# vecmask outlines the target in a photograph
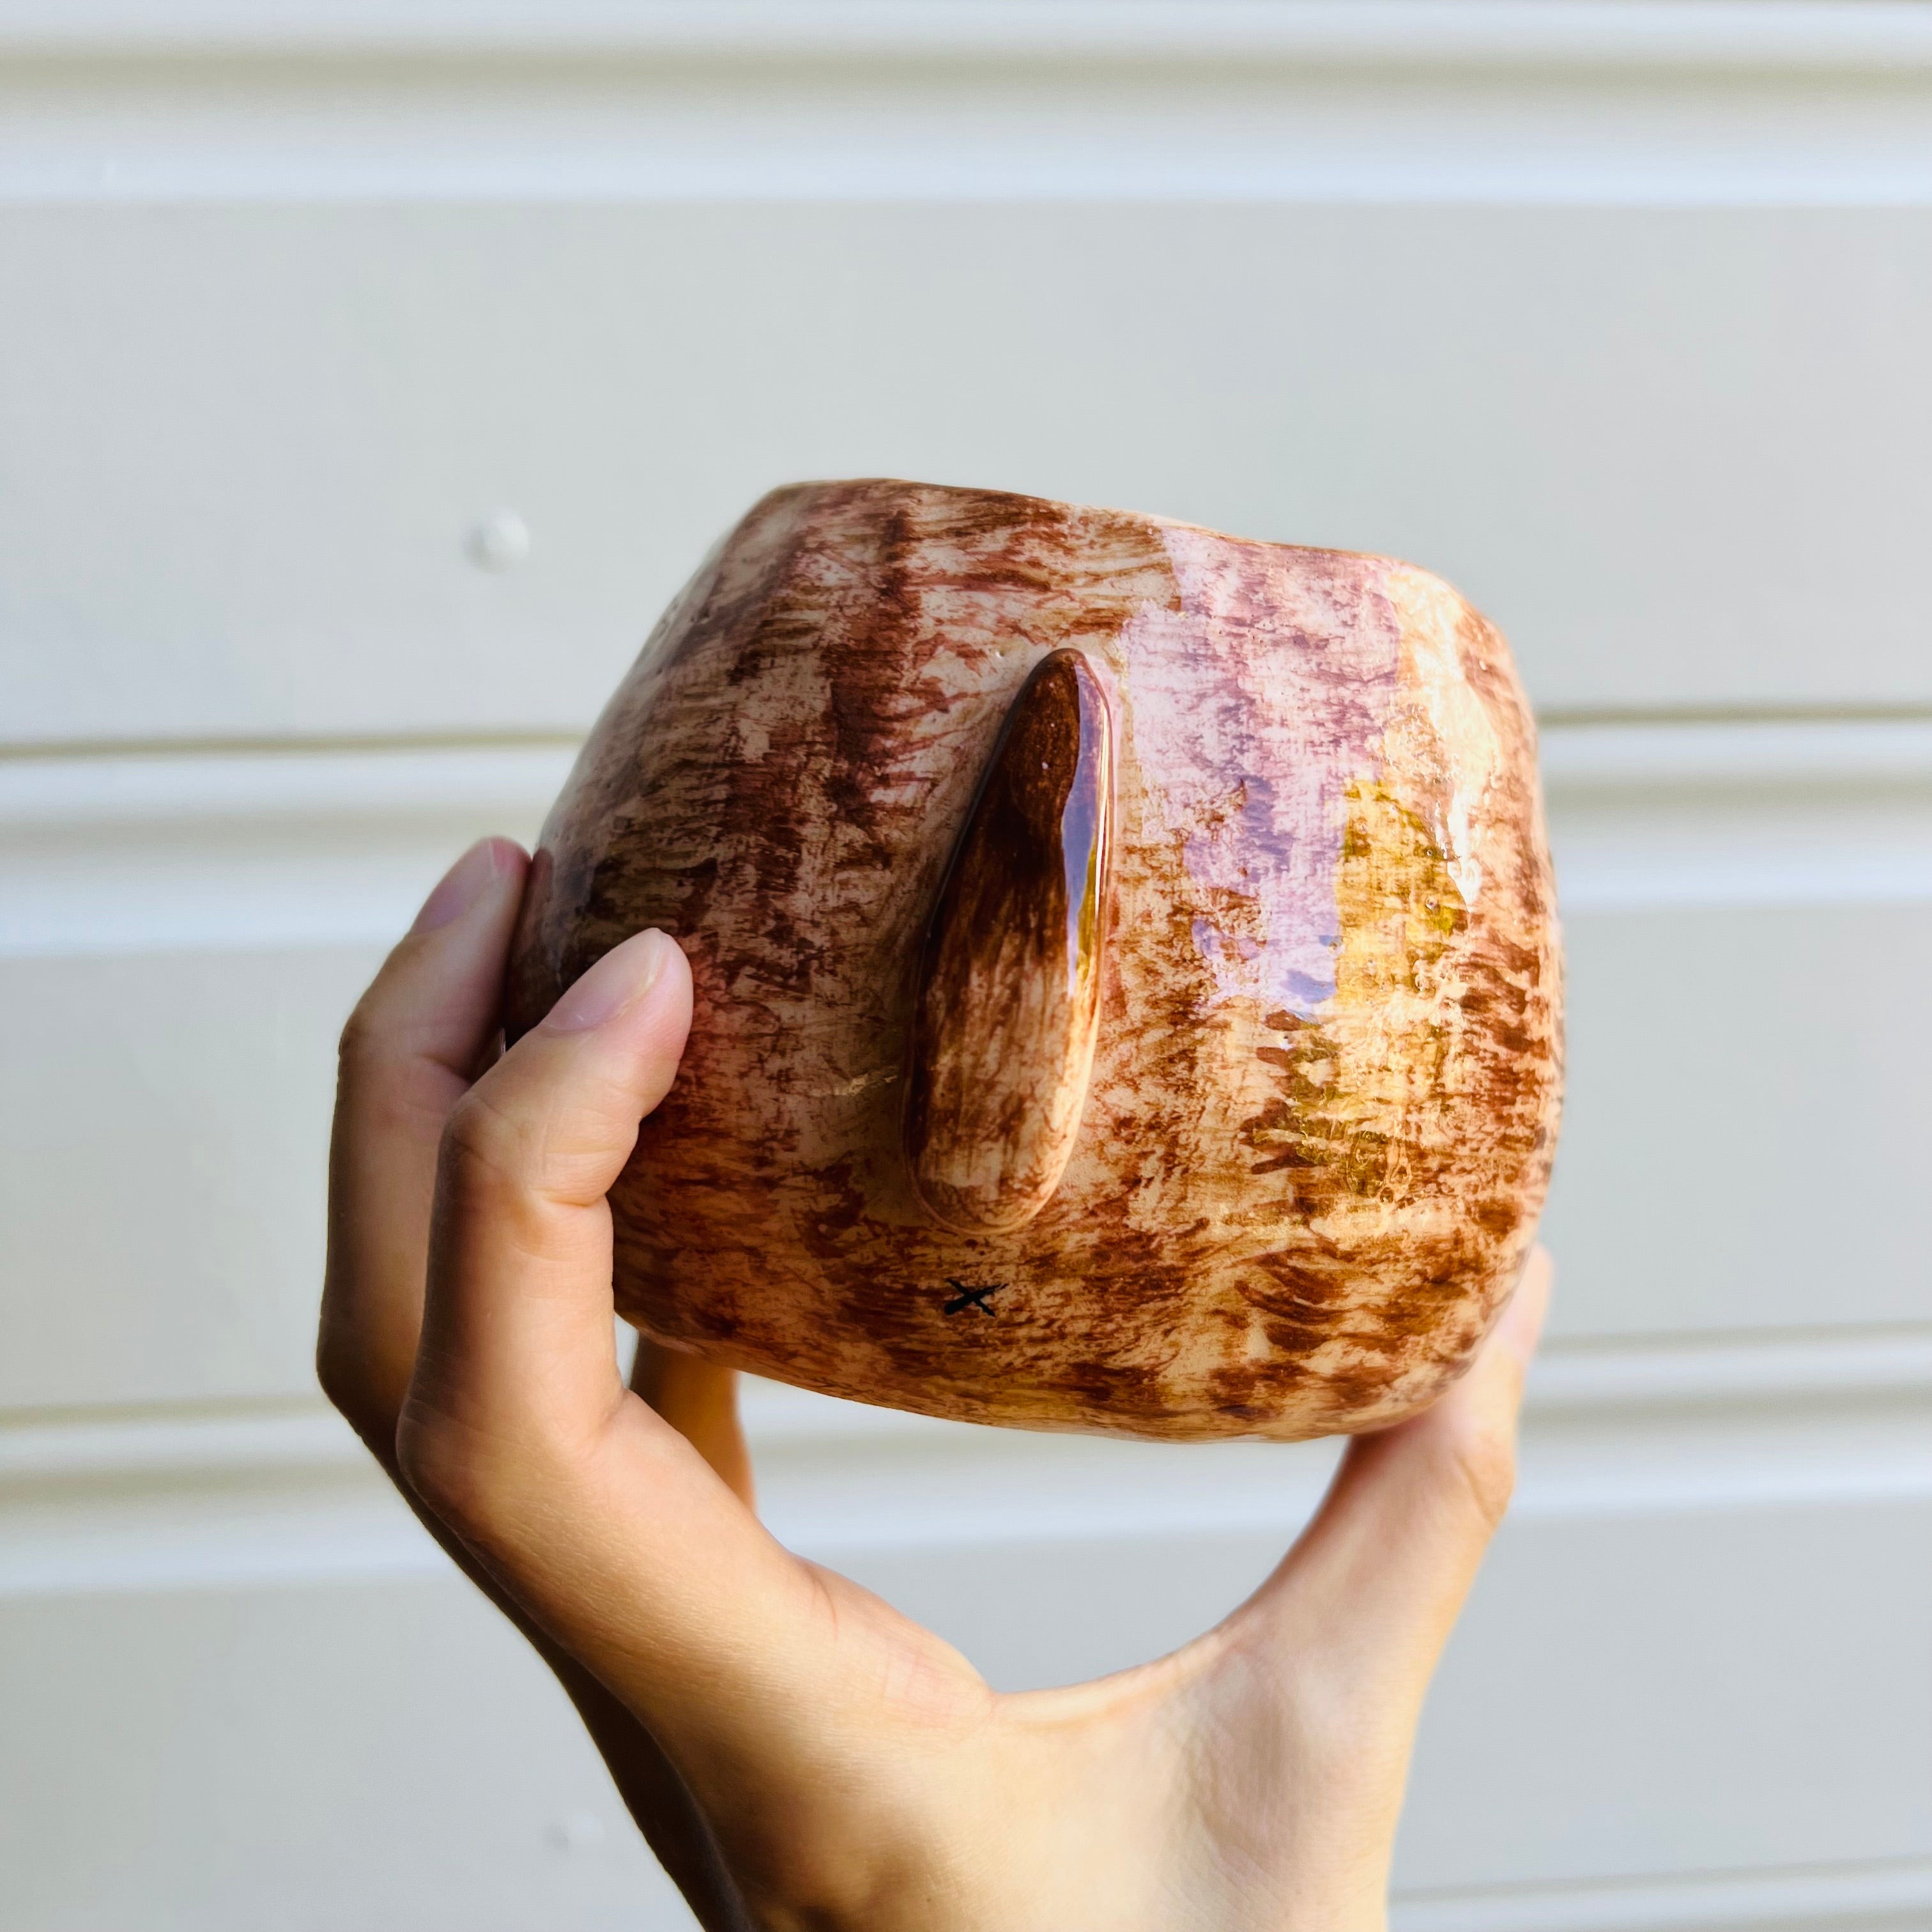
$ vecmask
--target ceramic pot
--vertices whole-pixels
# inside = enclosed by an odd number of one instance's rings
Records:
[[[692,962],[697,1012],[683,1068],[612,1194],[620,1311],[667,1345],[838,1396],[982,1422],[1177,1438],[1304,1436],[1383,1424],[1432,1400],[1467,1364],[1514,1283],[1545,1192],[1560,1097],[1560,958],[1529,716],[1502,638],[1446,584],[1399,561],[1232,538],[1157,518],[975,490],[870,480],[783,488],[759,502],[680,593],[595,729],[542,834],[511,974],[513,1034],[610,946],[650,924],[674,934]]]

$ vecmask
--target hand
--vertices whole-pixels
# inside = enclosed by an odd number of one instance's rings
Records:
[[[641,1358],[656,1407],[622,1386],[613,1337],[609,1187],[675,1074],[691,1009],[688,971],[674,943],[647,932],[608,954],[511,1052],[494,1059],[499,987],[520,884],[521,854],[493,843],[460,860],[366,995],[346,1034],[332,1176],[331,1253],[320,1358],[325,1385],[458,1558],[539,1646],[577,1701],[638,1822],[706,1926],[1124,1932],[1378,1926],[1412,1736],[1430,1675],[1510,1490],[1516,1408],[1550,1282],[1540,1252],[1471,1373],[1425,1414],[1351,1444],[1317,1516],[1266,1583],[1216,1628],[1167,1658],[1084,1686],[1016,1695],[994,1694],[957,1652],[849,1582],[788,1554],[758,1525],[724,1379],[646,1351]]]

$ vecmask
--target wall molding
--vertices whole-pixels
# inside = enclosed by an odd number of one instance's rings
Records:
[[[1627,913],[1663,907],[1760,908],[1932,902],[1932,722],[1904,718],[1565,724],[1544,728],[1541,760],[1565,911]]]
[[[498,832],[531,842],[571,766],[574,746],[554,741],[430,748],[33,758],[0,760],[0,958],[254,949],[386,946],[404,929],[424,892],[454,855],[476,836]]]
[[[1907,1329],[1547,1345],[1530,1382],[1516,1515],[1528,1523],[1764,1507],[1922,1506],[1932,1496],[1932,1327]],[[398,1503],[346,1425],[318,1401],[38,1415],[19,1412],[0,1423],[0,1596],[246,1586],[440,1574],[443,1558]],[[1252,1534],[1286,1540],[1316,1504],[1340,1444],[1154,1445],[978,1429],[752,1382],[744,1405],[768,1520],[786,1542],[837,1562],[855,1552],[1172,1541]]]
[[[1916,717],[1547,722],[1540,731],[1541,758],[1546,786],[1563,796],[1598,790],[1625,794],[1679,788],[1788,790],[1826,787],[1870,791],[1897,786],[1932,789],[1932,719]]]
[[[1833,1330],[1622,1341],[1552,1340],[1540,1353],[1526,1396],[1532,1424],[1570,1422],[1646,1412],[1703,1412],[1743,1405],[1932,1402],[1932,1324],[1920,1328]],[[166,1478],[218,1480],[232,1474],[361,1468],[366,1455],[346,1425],[318,1400],[0,1414],[0,1486]],[[752,1378],[743,1401],[748,1432],[760,1453],[778,1454],[895,1441],[966,1444],[990,1439],[982,1429],[824,1396]]]
[[[1676,1878],[1532,1889],[1492,1888],[1463,1893],[1397,1894],[1391,1904],[1394,1932],[1702,1932],[1707,1928],[1730,1932],[1916,1932],[1932,1922],[1932,1861],[1910,1860],[1829,1867],[1692,1875]]]
[[[577,741],[547,738],[531,742],[486,742],[435,746],[289,746],[266,749],[87,751],[78,755],[17,757],[0,762],[0,837],[122,832],[153,826],[174,831],[268,819],[284,823],[385,819],[428,811],[528,812],[547,803],[569,770]]]
[[[1932,79],[1932,8],[1916,0],[506,0],[460,8],[446,0],[301,0],[272,9],[226,0],[152,8],[135,0],[7,0],[0,10],[0,201],[164,200],[1184,199],[1709,206],[1922,205],[1932,197],[1932,148],[1924,110]]]
[[[160,10],[134,0],[12,0],[0,10],[0,58],[465,58],[597,56],[761,62],[777,58],[982,58],[1213,64],[1268,59],[1306,65],[1405,67],[1419,62],[1509,68],[1869,73],[1932,72],[1932,7],[1906,0],[494,0],[459,7],[440,0],[298,0],[268,10],[239,0],[188,0]]]
[[[574,758],[578,740],[549,734],[527,739],[485,738],[438,744],[415,740],[391,743],[89,746],[20,751],[0,758],[0,839],[18,832],[206,823],[266,815],[278,819],[382,815],[430,808],[527,810],[533,800],[547,802]],[[1932,790],[1932,718],[1884,718],[1544,722],[1540,736],[1545,788],[1558,798],[1605,793],[1627,796],[1688,789],[1736,791]]]
[[[0,758],[0,958],[387,944],[454,850],[486,831],[532,839],[574,756],[567,740],[432,746],[105,753]],[[1564,909],[1574,914],[1666,907],[1932,903],[1932,722],[1828,719],[1811,722],[1553,724],[1544,729],[1543,760]]]

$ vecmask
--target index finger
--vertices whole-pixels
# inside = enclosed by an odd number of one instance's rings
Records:
[[[488,838],[469,848],[437,885],[356,1007],[343,1033],[330,1159],[327,1256],[317,1348],[317,1372],[326,1391],[384,1464],[393,1468],[394,1428],[413,1366],[422,1312],[436,1151],[445,1122],[497,1030],[505,964],[528,863],[522,849],[506,838]]]

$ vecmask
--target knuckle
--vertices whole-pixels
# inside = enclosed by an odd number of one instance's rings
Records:
[[[442,1163],[448,1178],[461,1191],[494,1195],[518,1190],[532,1162],[531,1135],[522,1123],[493,1103],[481,1089],[471,1089],[451,1111],[442,1134]]]
[[[383,1436],[382,1422],[365,1386],[337,1351],[326,1349],[317,1352],[316,1374],[322,1393],[331,1406],[350,1425],[365,1447],[376,1448]]]
[[[366,1448],[387,1468],[392,1463],[396,1418],[395,1402],[385,1394],[381,1373],[372,1364],[363,1340],[348,1325],[329,1319],[326,1314],[318,1334],[314,1366],[316,1379],[327,1401],[348,1423]]]
[[[385,1058],[385,1030],[371,1010],[370,998],[366,994],[349,1015],[338,1042],[338,1066],[344,1074],[352,1074]]]
[[[438,1094],[440,1084],[433,1076],[443,1071],[423,1053],[419,1028],[412,1028],[400,1016],[383,1012],[373,988],[350,1015],[338,1038],[337,1054],[338,1093],[363,1109],[394,1102],[412,1109],[428,1102]]]
[[[555,1510],[559,1497],[568,1492],[572,1473],[549,1432],[530,1425],[530,1418],[490,1412],[459,1391],[448,1396],[412,1394],[404,1406],[393,1432],[396,1467],[406,1485],[430,1513],[473,1548],[515,1564]]]
[[[367,1393],[358,1365],[348,1348],[326,1330],[318,1340],[315,1364],[316,1378],[322,1392],[333,1408],[356,1427],[358,1435],[366,1434],[363,1424],[368,1406]]]
[[[604,1194],[610,1178],[612,1151],[602,1120],[592,1111],[544,1102],[510,1110],[493,1100],[487,1084],[478,1084],[455,1103],[444,1127],[442,1158],[445,1182],[456,1199],[502,1209],[513,1205],[527,1209],[580,1205]]]
[[[397,1466],[412,1491],[441,1520],[460,1532],[472,1532],[484,1525],[490,1516],[490,1486],[476,1458],[467,1451],[462,1433],[446,1417],[412,1402],[406,1404],[395,1428]]]

